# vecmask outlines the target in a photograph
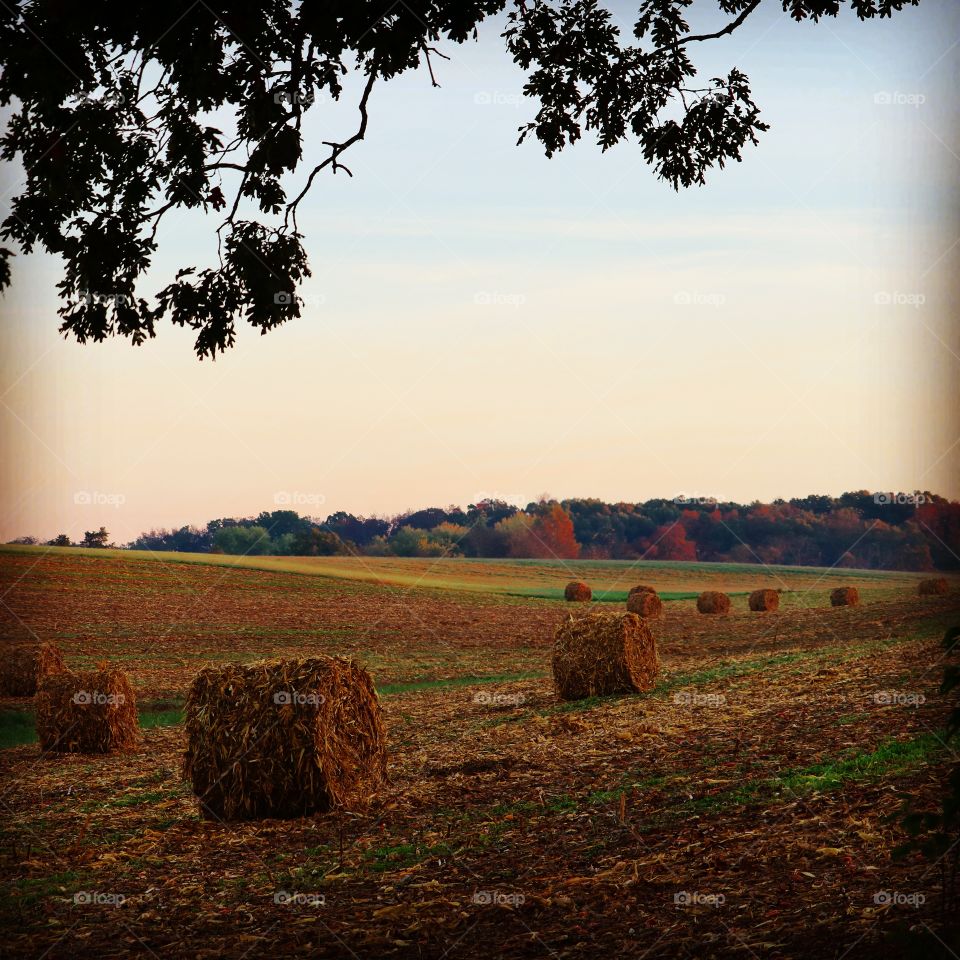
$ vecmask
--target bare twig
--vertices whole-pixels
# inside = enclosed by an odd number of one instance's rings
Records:
[[[423,52],[430,77],[432,86],[436,88],[441,87],[437,81],[434,74],[429,54],[433,53],[445,60],[451,59],[434,47],[421,43],[420,48]]]
[[[713,33],[687,36],[679,38],[673,43],[667,46],[654,50],[651,55],[672,50],[678,46],[688,43],[717,39],[730,34],[740,26],[759,5],[762,0],[752,0],[734,20],[718,31]]]
[[[335,173],[338,168],[343,169],[351,176],[353,175],[346,166],[339,162],[340,155],[356,142],[364,138],[368,123],[368,113],[367,108],[370,94],[377,76],[377,62],[373,61],[370,67],[370,72],[358,107],[361,119],[358,130],[347,139],[341,142],[323,141],[331,150],[330,155],[313,168],[302,191],[294,200],[287,204],[284,220],[284,229],[292,218],[294,230],[298,231],[296,215],[299,204],[311,189],[314,179],[326,166],[331,166]]]

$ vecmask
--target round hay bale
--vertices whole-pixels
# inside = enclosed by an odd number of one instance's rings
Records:
[[[39,681],[42,677],[66,670],[64,659],[58,648],[52,642],[37,643],[19,644],[7,649],[0,663],[0,689],[7,696],[33,696],[37,691]]]
[[[648,625],[636,614],[628,612],[624,614],[596,613],[577,618],[570,616],[559,625],[556,631],[552,667],[557,696],[565,700],[575,700],[596,695],[608,695],[648,690],[653,686],[659,667],[656,645]]]
[[[654,587],[646,585],[637,585],[630,589],[628,596],[629,597],[639,593],[658,593]]]
[[[731,607],[731,601],[728,595],[722,592],[716,591],[704,591],[698,596],[697,603],[697,609],[700,614],[724,614],[728,613]]]
[[[918,585],[918,595],[940,595],[947,594],[949,589],[947,579],[942,577],[928,579],[921,581]]]
[[[655,592],[642,591],[629,595],[627,602],[627,610],[643,618],[656,618],[662,616],[663,610],[663,603]]]
[[[779,605],[779,591],[774,589],[765,588],[756,590],[750,593],[748,602],[750,611],[774,611],[778,609]]]
[[[830,596],[831,605],[835,607],[842,606],[850,606],[859,605],[860,600],[858,589],[854,587],[839,587],[832,590]]]
[[[203,816],[225,821],[301,817],[339,807],[361,808],[386,781],[386,746],[380,704],[369,672],[351,660],[323,656],[207,667],[195,678],[187,698],[185,724],[188,743],[183,766],[183,778],[191,780]]]
[[[577,602],[589,602],[592,598],[592,593],[591,589],[586,583],[579,581],[572,581],[565,586],[564,596],[566,601]]]
[[[36,698],[36,727],[42,750],[55,752],[106,753],[131,749],[139,743],[139,722],[134,691],[123,670],[106,668],[92,671],[64,671],[44,676],[39,683]]]

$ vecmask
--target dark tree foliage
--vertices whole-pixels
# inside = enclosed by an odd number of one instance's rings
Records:
[[[185,552],[209,552],[213,544],[210,531],[190,526],[184,526],[176,530],[152,530],[144,533],[128,545],[130,549],[158,552],[168,551]]]
[[[109,534],[105,527],[101,526],[98,531],[86,531],[83,539],[79,545],[86,548],[104,548],[108,546]]]
[[[295,535],[292,553],[299,556],[330,556],[344,554],[349,552],[345,544],[335,532],[313,525]]]
[[[465,525],[472,526],[481,521],[488,524],[492,525],[518,512],[517,507],[502,500],[496,499],[487,499],[475,504],[470,504],[466,512],[466,520]]]
[[[451,523],[459,525],[468,525],[467,515],[457,507],[445,508],[430,508],[402,515],[394,521],[394,528],[407,527],[422,529],[431,529],[443,523]]]
[[[310,272],[297,222],[297,208],[322,173],[350,173],[343,154],[366,134],[373,90],[383,82],[422,66],[436,86],[434,59],[447,47],[474,39],[483,20],[506,11],[506,51],[528,74],[524,90],[537,107],[532,120],[520,127],[520,139],[534,135],[549,156],[589,134],[604,150],[625,139],[635,140],[656,175],[676,188],[704,183],[707,170],[741,158],[743,148],[765,130],[745,74],[735,66],[722,76],[699,80],[690,52],[700,43],[732,34],[760,5],[761,0],[711,0],[729,20],[713,33],[695,33],[685,17],[694,0],[642,0],[630,37],[623,37],[606,4],[593,0],[340,0],[298,4],[277,0],[222,2],[114,0],[86,4],[55,0],[13,0],[0,6],[0,103],[13,109],[0,143],[0,159],[22,162],[26,180],[0,230],[0,290],[11,282],[10,256],[39,247],[63,258],[61,331],[83,343],[121,335],[137,345],[154,336],[161,318],[194,330],[197,356],[212,358],[234,344],[238,322],[245,321],[263,333],[301,314],[298,285]],[[217,266],[183,265],[171,282],[148,299],[137,287],[156,253],[158,227],[176,209],[200,210],[217,218]],[[303,116],[340,99],[350,71],[360,76],[357,129],[343,140],[303,143]],[[762,0],[801,21],[838,16],[842,0]],[[919,0],[851,0],[844,4],[862,19],[885,17]]]
[[[390,522],[385,519],[357,517],[343,511],[338,511],[327,518],[323,526],[338,535],[343,541],[352,543],[359,547],[364,547],[377,537],[386,536],[390,529]]]
[[[248,524],[264,527],[273,538],[288,534],[297,535],[306,532],[311,527],[311,521],[307,518],[301,517],[295,510],[285,509],[286,510],[263,511]]]

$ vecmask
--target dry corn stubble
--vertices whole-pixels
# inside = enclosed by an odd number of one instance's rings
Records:
[[[127,675],[122,670],[106,668],[77,672],[62,671],[41,678],[36,697],[36,725],[41,747],[45,752],[109,753],[132,749],[139,744],[140,730],[135,695]]]
[[[659,667],[656,645],[648,625],[636,614],[628,612],[624,614],[597,613],[577,618],[570,616],[559,625],[556,632],[553,659],[553,676],[558,695],[565,700],[581,699],[590,696],[637,692],[650,689],[654,683]]]
[[[231,664],[203,669],[193,682],[186,704],[187,749],[182,772],[192,783],[205,817],[227,820],[300,817],[338,807],[362,807],[386,781],[386,745],[380,705],[372,680],[366,670],[351,660],[323,656],[310,658],[267,661],[245,665]]]

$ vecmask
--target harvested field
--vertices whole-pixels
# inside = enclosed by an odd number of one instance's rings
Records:
[[[932,930],[941,935],[938,876],[921,857],[894,859],[890,850],[905,839],[896,819],[905,796],[931,810],[953,755],[943,747],[940,636],[960,615],[955,594],[918,597],[915,577],[861,591],[861,605],[830,609],[828,578],[784,601],[776,617],[756,617],[739,592],[727,617],[704,617],[695,608],[699,592],[737,574],[682,575],[692,597],[668,602],[669,616],[650,622],[662,668],[653,689],[639,694],[564,702],[554,692],[550,666],[555,628],[570,610],[561,600],[459,590],[415,589],[275,571],[21,552],[0,552],[5,636],[55,641],[73,671],[105,658],[128,673],[141,706],[142,741],[130,754],[42,756],[36,741],[0,750],[3,873],[0,897],[8,955],[37,957],[216,956],[572,957],[622,954],[661,958],[715,956],[878,958],[904,955],[899,938],[912,928],[917,956],[934,955]],[[389,782],[372,805],[293,819],[222,824],[201,819],[190,785],[179,777],[187,732],[177,712],[202,665],[320,655],[353,657],[369,669],[382,699]],[[26,730],[30,700],[3,699],[9,729]],[[888,904],[879,896],[892,890],[912,899]],[[844,582],[861,584],[856,571],[843,570]]]
[[[497,594],[502,597],[562,599],[565,583],[578,579],[591,585],[595,600],[623,603],[641,574],[646,582],[640,589],[652,589],[664,599],[691,599],[704,589],[715,589],[737,596],[745,606],[747,593],[755,587],[759,571],[757,564],[727,564],[668,561],[546,560],[521,561],[453,558],[435,559],[387,557],[249,557],[200,554],[154,554],[150,552],[16,547],[0,546],[1,551],[36,563],[38,556],[98,559],[141,559],[185,570],[182,575],[189,580],[218,580],[224,570],[256,570],[275,575],[293,574],[373,586]],[[856,586],[878,597],[890,598],[915,593],[924,574],[890,571],[772,565],[764,564],[762,573],[773,580],[770,586],[784,590],[783,605],[816,603],[818,594],[840,584]]]

